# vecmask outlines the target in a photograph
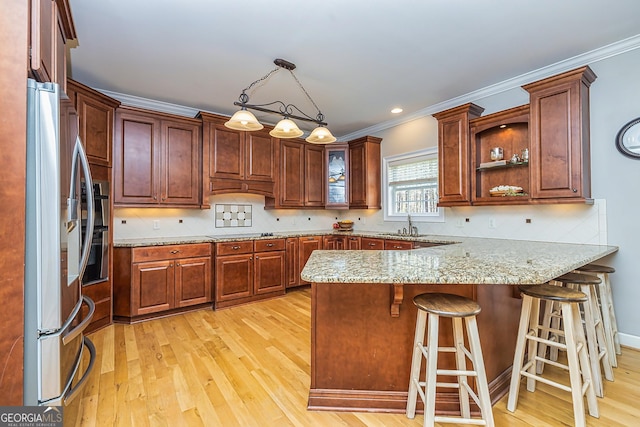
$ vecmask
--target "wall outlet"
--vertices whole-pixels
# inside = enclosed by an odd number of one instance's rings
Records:
[[[489,228],[491,229],[495,229],[496,227],[496,223],[495,219],[491,218],[490,220],[489,218]]]
[[[153,220],[153,229],[156,230],[160,229],[160,221],[158,220]]]

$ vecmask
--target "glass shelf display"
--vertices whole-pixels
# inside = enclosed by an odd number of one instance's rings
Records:
[[[338,145],[336,146],[326,147],[326,163],[327,167],[326,184],[327,191],[326,204],[327,207],[344,208],[348,208],[348,151],[348,146],[344,145]]]

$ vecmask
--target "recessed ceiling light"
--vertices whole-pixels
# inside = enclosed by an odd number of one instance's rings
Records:
[[[403,110],[402,108],[396,107],[391,110],[391,113],[396,114],[398,114],[402,112]]]

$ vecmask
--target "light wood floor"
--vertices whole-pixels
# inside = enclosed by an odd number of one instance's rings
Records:
[[[310,377],[310,290],[306,288],[288,293],[285,297],[217,311],[204,310],[131,325],[113,325],[89,335],[98,350],[96,365],[82,396],[82,426],[381,426],[422,426],[422,414],[410,421],[402,414],[384,414],[306,411]],[[600,420],[587,416],[588,426],[630,426],[640,424],[640,352],[625,349],[618,359],[619,367],[614,370],[615,382],[605,382],[605,398],[599,400]],[[550,426],[573,425],[570,394],[539,383],[536,393],[528,393],[523,384],[516,413],[506,411],[506,396],[493,407],[496,426]]]

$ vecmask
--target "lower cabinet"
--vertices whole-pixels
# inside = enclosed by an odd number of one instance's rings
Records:
[[[83,286],[82,290],[83,294],[91,298],[95,305],[95,311],[91,322],[85,330],[86,334],[97,330],[112,323],[112,313],[111,306],[112,302],[111,297],[111,282],[107,280],[102,282],[89,285]],[[82,317],[89,313],[86,305],[82,305]]]
[[[323,237],[323,250],[342,250],[346,249],[347,240],[345,236],[339,236],[329,235]]]
[[[299,247],[298,258],[299,272],[301,273],[308,259],[313,251],[317,249],[323,249],[323,236],[305,236],[303,237],[299,237]],[[299,278],[299,284],[302,285],[308,284],[311,282],[307,282]]]
[[[212,298],[211,293],[212,286],[211,271],[211,243],[174,245],[128,248],[115,248],[114,255],[114,320],[134,320],[158,313],[166,314],[169,310],[177,311],[189,307],[210,303]]]
[[[361,249],[364,250],[384,250],[385,248],[385,240],[380,238],[368,238],[362,237],[361,240]]]
[[[215,265],[216,277],[215,308],[222,308],[284,294],[285,290],[285,239],[252,240],[216,243],[216,258]]]
[[[300,285],[300,272],[298,259],[299,255],[299,238],[296,237],[286,238],[286,248],[285,252],[286,260],[285,266],[286,270],[286,289]]]
[[[386,239],[384,243],[384,249],[387,250],[404,250],[413,249],[414,247],[414,242],[411,241],[397,240]]]

